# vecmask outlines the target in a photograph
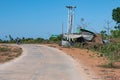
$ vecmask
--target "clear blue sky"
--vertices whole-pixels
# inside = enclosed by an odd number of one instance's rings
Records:
[[[105,21],[110,20],[112,20],[112,10],[117,7],[120,7],[120,0],[0,0],[0,38],[4,38],[5,35],[9,35],[10,34],[14,37],[34,37],[32,38],[40,37],[47,38],[52,34],[60,34],[61,32],[61,27],[63,22],[64,24],[64,30],[66,33],[67,23],[67,16],[68,10],[64,7],[67,5],[73,5],[77,6],[77,7],[75,11],[75,29],[80,23],[80,19],[83,18],[85,19],[84,23],[88,23],[88,26],[85,28],[96,32],[98,32],[104,29]],[[114,22],[111,24],[114,25]]]

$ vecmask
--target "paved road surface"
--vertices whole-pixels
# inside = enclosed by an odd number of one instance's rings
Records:
[[[8,62],[4,64],[0,64],[0,80],[81,80],[80,77],[79,73],[76,68],[74,61],[72,58],[66,55],[62,52],[56,49],[48,47],[41,45],[29,44],[25,44],[27,45],[21,45],[22,49],[23,47],[24,53],[20,57],[12,61]]]

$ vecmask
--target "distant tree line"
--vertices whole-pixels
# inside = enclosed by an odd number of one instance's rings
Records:
[[[45,39],[40,37],[36,38],[24,38],[26,37],[18,38],[20,37],[14,38],[10,35],[6,36],[7,40],[4,40],[0,39],[0,43],[16,43],[19,38],[20,43],[24,44],[29,43],[60,43],[62,38],[62,34],[58,35],[52,35],[48,38],[50,39]]]
[[[20,43],[24,43],[22,44],[27,43],[49,43],[49,41],[50,40],[39,37],[37,38],[24,38],[26,37],[18,38],[20,37],[14,38],[10,35],[8,37],[8,40],[4,40],[0,39],[0,43],[16,43],[17,39],[19,39]]]

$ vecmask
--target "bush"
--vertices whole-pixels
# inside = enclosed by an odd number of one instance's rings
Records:
[[[103,45],[91,43],[90,44],[84,45],[84,46],[80,44],[76,44],[75,47],[79,47],[82,48],[80,47],[88,49],[95,51],[100,52],[102,58],[103,55],[104,56],[109,60],[109,64],[108,62],[107,66],[112,67],[113,67],[113,63],[116,62],[120,61],[120,43],[115,43],[103,44]]]
[[[104,56],[107,56],[105,57],[109,60],[109,64],[108,62],[107,67],[111,68],[115,68],[114,67],[113,63],[119,61],[120,61],[120,43],[109,43],[111,44],[103,45],[101,49],[97,49],[97,51],[101,52]]]

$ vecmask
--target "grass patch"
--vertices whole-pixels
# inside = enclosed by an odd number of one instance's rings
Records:
[[[10,51],[10,48],[8,46],[2,45],[0,48],[0,52],[5,52]]]
[[[98,45],[100,44],[90,46],[89,49],[92,50],[96,51],[100,53],[99,56],[100,57],[101,57],[105,56],[109,61],[110,62],[104,65],[102,65],[102,67],[109,68],[119,68],[114,65],[115,62],[119,62],[120,60],[120,43],[110,43],[108,44]],[[87,45],[87,47],[88,47],[88,46]]]
[[[18,47],[14,46],[2,45],[0,45],[0,63],[4,63],[5,62],[13,59],[21,55],[22,51],[22,49]]]
[[[117,68],[111,63],[106,64],[100,65],[100,67],[107,68]]]

